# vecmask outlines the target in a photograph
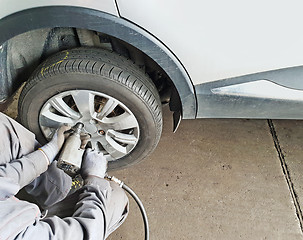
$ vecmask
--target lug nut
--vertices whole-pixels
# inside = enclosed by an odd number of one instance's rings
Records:
[[[103,130],[98,130],[98,132],[100,135],[104,135],[105,133],[105,131]]]

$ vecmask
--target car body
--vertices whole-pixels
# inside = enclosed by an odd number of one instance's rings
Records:
[[[174,113],[175,129],[180,119],[211,118],[250,118],[303,119],[303,66],[303,50],[302,46],[303,34],[299,31],[302,18],[300,11],[300,1],[294,0],[290,2],[265,1],[244,2],[239,0],[221,1],[169,1],[151,0],[146,1],[134,0],[103,0],[77,1],[65,0],[61,1],[33,0],[22,2],[15,0],[1,0],[1,4],[0,19],[0,65],[2,70],[0,74],[0,102],[5,103],[43,60],[60,50],[83,46],[94,47],[95,35],[99,36],[97,47],[107,48],[130,59],[137,65],[144,68],[154,82],[161,81],[165,83],[159,92],[162,102],[169,102],[171,109]],[[55,36],[57,43],[52,42]]]

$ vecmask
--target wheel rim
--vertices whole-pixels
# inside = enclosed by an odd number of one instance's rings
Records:
[[[43,134],[48,140],[51,139],[56,129],[63,124],[69,124],[73,126],[78,122],[82,122],[84,125],[84,132],[90,134],[91,138],[88,144],[94,149],[103,152],[108,161],[114,161],[127,155],[134,149],[138,142],[140,133],[138,121],[134,115],[123,103],[116,99],[103,93],[87,90],[70,90],[56,95],[49,99],[43,106],[39,114],[39,124]]]

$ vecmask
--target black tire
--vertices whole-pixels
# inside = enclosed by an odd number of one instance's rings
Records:
[[[136,118],[140,129],[140,137],[138,142],[134,149],[127,155],[114,161],[109,162],[109,169],[117,169],[132,165],[138,162],[151,153],[158,144],[162,130],[162,114],[161,103],[157,89],[150,78],[137,66],[125,58],[114,53],[99,49],[93,49],[79,48],[61,52],[51,57],[39,66],[26,84],[20,96],[18,109],[19,111],[19,119],[25,126],[36,134],[38,140],[43,143],[47,142],[39,126],[39,114],[42,107],[47,100],[58,93],[75,89],[92,90],[106,94],[118,100],[130,109]]]

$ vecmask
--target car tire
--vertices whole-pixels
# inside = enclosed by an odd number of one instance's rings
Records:
[[[120,169],[135,164],[151,153],[158,144],[162,130],[162,112],[161,103],[157,89],[147,74],[131,61],[115,53],[100,49],[79,48],[60,52],[49,58],[39,66],[23,88],[19,99],[18,112],[21,123],[36,134],[37,139],[43,144],[51,138],[51,133],[66,121],[76,122],[78,115],[80,120],[87,121],[87,132],[91,131],[95,135],[96,143],[109,158],[109,169]],[[80,106],[75,96],[86,95],[93,96],[94,102],[89,104],[89,114]],[[110,100],[118,104],[111,113],[107,112],[102,123],[99,117],[106,105]],[[63,100],[70,108],[67,112],[72,112],[73,116],[64,112],[61,108],[55,105],[52,99]],[[128,125],[125,116],[121,125],[117,119],[123,114],[131,119]],[[102,145],[106,139],[115,140],[112,146],[119,146],[114,148],[109,144]],[[104,119],[114,122],[114,124],[107,123]],[[102,110],[97,111],[97,103]],[[84,119],[84,115],[91,115]],[[95,119],[88,119],[93,115]],[[50,117],[46,114],[55,114]],[[99,129],[101,123],[103,129]],[[99,136],[102,141],[98,142]],[[120,149],[116,154],[116,149]],[[130,129],[121,129],[127,127]]]

